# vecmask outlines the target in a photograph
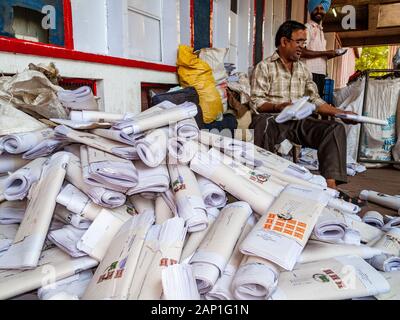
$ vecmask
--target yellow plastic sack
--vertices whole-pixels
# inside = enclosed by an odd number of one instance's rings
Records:
[[[203,114],[203,121],[206,123],[210,123],[221,117],[223,113],[223,109],[222,100],[216,86],[211,67],[207,63],[196,56],[193,52],[193,48],[184,45],[180,45],[178,51],[178,56],[177,63],[179,80],[181,87],[187,87],[191,86],[195,88],[199,96],[199,101]]]

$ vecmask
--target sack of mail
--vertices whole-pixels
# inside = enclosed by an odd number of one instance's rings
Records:
[[[48,127],[31,131],[32,125],[9,127],[6,135],[0,136],[0,299],[15,299],[31,292],[39,299],[120,299],[127,300],[156,299],[186,300],[354,299],[373,296],[379,299],[394,299],[400,295],[400,224],[396,220],[374,225],[367,216],[363,221],[358,215],[360,208],[340,199],[337,191],[327,187],[325,179],[294,163],[247,142],[199,129],[194,118],[197,113],[196,105],[188,102],[178,105],[166,101],[139,114],[119,114],[96,111],[96,102],[88,88],[71,92],[63,91],[57,96],[65,106],[69,119],[50,119]]]

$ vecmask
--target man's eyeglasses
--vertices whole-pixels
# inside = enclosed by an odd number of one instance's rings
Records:
[[[291,41],[295,41],[297,45],[297,46],[301,46],[301,47],[305,46],[307,40],[302,40],[288,39]]]

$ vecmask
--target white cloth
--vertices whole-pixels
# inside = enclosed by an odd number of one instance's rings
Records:
[[[80,151],[83,175],[85,182],[92,185],[109,189],[115,191],[124,193],[130,188],[134,188],[138,183],[138,173],[132,161],[126,160],[96,149],[82,145]]]
[[[193,275],[192,266],[185,264],[176,264],[167,267],[162,270],[162,283],[164,296],[165,300],[176,300],[180,301],[189,300],[200,300],[200,295],[197,288],[196,282]]]
[[[202,196],[205,204],[207,208],[211,207],[220,208],[224,207],[226,205],[227,201],[227,197],[225,191],[217,185],[211,181],[203,177],[198,175],[197,179]]]
[[[203,200],[199,185],[194,174],[187,165],[182,164],[174,165],[169,164],[168,167],[171,180],[171,185],[175,196],[175,200],[177,207],[178,215],[183,218],[188,229],[188,232],[196,232],[201,231],[207,228],[208,221],[206,213],[206,207]]]
[[[26,209],[27,205],[26,201],[6,201],[0,204],[0,224],[2,225],[15,224],[20,224],[23,219]]]
[[[134,145],[136,149],[138,155],[142,162],[148,166],[153,168],[158,166],[165,161],[167,153],[168,143],[168,128],[161,128],[147,132],[143,138],[136,141]]]
[[[250,233],[242,243],[240,249],[243,254],[258,256],[273,262],[287,270],[292,270],[296,262],[309,238],[314,227],[322,211],[327,204],[328,198],[322,191],[315,190],[293,185],[289,185],[284,190],[271,207],[265,213]]]
[[[58,98],[62,105],[73,110],[98,110],[98,105],[96,100],[90,87],[86,86],[83,86],[75,90],[65,90],[63,89],[57,92]]]
[[[49,240],[62,250],[67,253],[73,257],[79,257],[86,256],[87,254],[77,249],[77,244],[80,239],[87,230],[77,229],[71,225],[67,225],[63,227],[63,228],[49,232],[48,237]]]
[[[44,129],[46,130],[36,131],[10,135],[3,137],[0,141],[1,146],[2,144],[2,149],[11,154],[19,154],[24,153],[30,150],[46,139],[54,137],[54,131],[51,129]]]
[[[135,161],[134,164],[138,172],[139,177],[137,186],[128,190],[127,195],[139,194],[146,192],[153,192],[160,193],[165,192],[169,189],[170,179],[167,167],[164,163],[154,168],[149,167],[140,161]]]
[[[223,209],[196,251],[190,261],[200,294],[204,294],[209,292],[222,274],[231,256],[245,224],[252,212],[250,206],[244,202],[237,202],[228,205]]]
[[[368,261],[374,268],[380,271],[387,272],[400,271],[400,257],[392,256],[388,254],[380,254],[382,255],[377,255]]]
[[[17,200],[22,200],[27,196],[29,191],[33,184],[39,180],[41,176],[43,166],[47,159],[45,158],[39,158],[32,161],[23,167],[19,169],[13,173],[5,180],[4,185],[4,193],[5,199],[10,201]]]

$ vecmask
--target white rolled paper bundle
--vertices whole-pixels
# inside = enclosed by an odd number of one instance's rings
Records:
[[[344,256],[300,265],[294,270],[290,272],[282,272],[280,275],[277,289],[272,296],[272,300],[343,300],[370,296],[385,293],[390,290],[390,285],[381,274],[361,258],[357,256]],[[348,278],[350,273],[351,279]]]
[[[88,184],[84,181],[82,174],[81,162],[79,158],[69,152],[70,157],[70,161],[67,169],[67,173],[66,178],[70,183],[90,197],[91,200],[96,204],[103,207],[110,208],[114,208],[122,206],[126,201],[126,197],[124,194],[110,190],[108,190],[102,187],[95,187]]]
[[[134,165],[131,161],[120,158],[106,152],[82,145],[80,149],[81,161],[84,180],[89,184],[100,187],[104,187],[111,190],[124,193],[130,188],[134,188],[138,183],[138,173]]]
[[[63,89],[57,92],[57,95],[60,101],[64,106],[73,110],[98,110],[98,105],[92,91],[90,87],[86,86],[83,86],[75,90],[65,90]]]
[[[167,166],[164,163],[155,168],[149,167],[140,161],[135,161],[134,164],[138,172],[139,177],[137,186],[128,190],[126,195],[141,194],[147,192],[161,193],[166,192],[169,188],[170,183],[170,179]]]
[[[400,300],[400,271],[394,271],[392,272],[381,272],[381,274],[386,280],[390,285],[390,291],[386,293],[382,294],[375,295],[376,300],[396,300],[396,301]]]
[[[297,263],[301,264],[334,258],[336,257],[352,255],[361,257],[365,260],[373,257],[382,253],[380,249],[371,247],[364,245],[333,244],[321,242],[322,241],[309,240],[306,246],[298,259]]]
[[[8,250],[8,249],[12,244],[17,232],[19,227],[18,224],[10,224],[6,225],[0,225],[0,254],[4,251]]]
[[[79,273],[67,278],[57,281],[54,283],[44,286],[39,289],[37,293],[40,300],[47,300],[60,299],[56,297],[61,293],[66,294],[75,297],[79,300],[83,295],[89,283],[93,276],[92,270],[88,270]]]
[[[110,129],[96,129],[89,131],[92,133],[98,136],[129,145],[134,146],[137,140],[141,139],[144,137],[144,133],[136,134],[127,134],[124,132],[120,130]]]
[[[17,234],[12,245],[5,254],[0,257],[0,268],[22,269],[33,268],[37,266],[46,236],[49,229],[56,204],[56,199],[65,177],[69,158],[67,154],[63,153],[57,153],[50,158],[44,165],[42,174],[40,179],[31,192],[31,199],[28,204],[24,217]]]
[[[57,204],[55,209],[54,212],[54,218],[59,221],[65,224],[68,224],[78,229],[83,230],[87,230],[93,221],[86,219],[82,216],[78,214],[76,214],[68,210],[68,209],[61,205]]]
[[[392,228],[396,227],[400,227],[400,217],[390,217],[390,220],[386,222],[386,224],[382,227],[382,231],[388,231]]]
[[[143,214],[147,212],[151,213],[154,217],[155,211],[155,204],[154,200],[150,199],[148,199],[139,194],[137,194],[129,197],[129,199],[131,203],[135,209],[138,215],[139,214]]]
[[[164,199],[160,194],[156,199],[155,202],[155,223],[158,224],[162,224],[169,219],[173,218],[174,217],[174,213],[173,213]]]
[[[252,212],[250,206],[244,202],[237,202],[228,205],[223,209],[190,261],[200,294],[204,294],[209,292],[222,274],[231,256],[245,224]]]
[[[128,134],[135,134],[139,133],[144,132],[151,129],[160,128],[179,121],[186,119],[191,118],[196,116],[198,111],[196,105],[189,102],[185,102],[185,103],[174,107],[162,110],[158,110],[155,112],[150,112],[136,116],[131,120],[127,120],[116,123],[113,127],[114,129],[121,130]]]
[[[176,165],[169,163],[168,167],[171,180],[171,185],[174,193],[177,206],[178,215],[184,219],[189,232],[196,232],[201,231],[207,228],[208,221],[206,213],[206,209],[198,183],[194,174],[187,165],[180,164]]]
[[[124,119],[124,115],[122,114],[111,113],[98,111],[92,111],[86,110],[78,111],[72,110],[69,115],[71,120],[73,121],[82,122],[115,122],[120,121]]]
[[[27,202],[25,201],[6,201],[0,204],[0,224],[3,225],[14,224],[18,224],[22,222],[27,206]]]
[[[151,226],[154,222],[154,216],[150,213],[147,213],[134,216],[127,220],[113,239],[105,255],[95,273],[87,289],[84,294],[83,299],[87,300],[104,299],[113,299],[126,300],[129,296],[129,292],[137,265],[140,253],[144,243],[146,235]]]
[[[387,254],[396,256],[400,256],[400,229],[398,228],[392,228],[381,237],[373,246],[375,248],[382,250],[382,252]]]
[[[54,137],[54,131],[51,129],[44,129],[46,130],[35,131],[24,133],[10,135],[3,137],[0,141],[3,150],[11,154],[20,154],[26,152],[30,150],[46,139]]]
[[[0,299],[8,299],[37,289],[49,282],[49,274],[44,270],[51,270],[53,276],[51,280],[56,281],[61,280],[74,275],[79,272],[93,268],[98,264],[97,261],[89,257],[73,258],[56,247],[42,251],[37,267],[35,269],[22,271],[20,270],[0,270]]]
[[[375,211],[369,211],[365,213],[362,219],[362,221],[370,225],[380,229],[384,226],[384,220],[383,216],[379,213]]]
[[[31,160],[41,157],[45,157],[50,155],[56,151],[60,150],[63,147],[70,143],[67,141],[62,139],[58,139],[52,138],[54,139],[46,139],[38,144],[34,147],[28,151],[23,154],[21,158]]]
[[[165,161],[167,153],[168,143],[168,128],[162,128],[147,132],[144,137],[136,141],[134,145],[137,151],[139,158],[148,166],[153,168],[158,166]]]
[[[135,148],[122,143],[118,142],[98,136],[94,134],[86,132],[79,132],[67,127],[63,125],[55,127],[56,137],[67,138],[72,141],[83,144],[106,152],[111,153],[122,158],[131,160],[138,159],[137,153]]]
[[[231,285],[237,270],[242,261],[243,257],[239,249],[240,244],[254,226],[256,222],[254,215],[251,215],[247,221],[239,238],[236,244],[232,254],[222,274],[213,287],[211,291],[206,294],[205,296],[207,300],[234,300],[234,296],[231,289]]]
[[[385,194],[370,190],[362,190],[360,194],[360,199],[370,201],[377,204],[390,208],[397,211],[400,210],[400,196],[393,196]]]
[[[319,191],[315,189],[308,189],[301,186],[289,185],[284,190],[270,208],[265,213],[250,233],[242,243],[240,249],[243,254],[258,256],[273,262],[287,270],[292,270],[296,262],[309,238],[321,212],[327,204],[328,198],[323,191]]]
[[[361,210],[362,209],[358,206],[349,202],[343,201],[345,200],[335,198],[331,198],[328,203],[328,206],[333,207],[331,208],[337,209],[346,213],[352,214],[356,214],[360,212]]]
[[[175,264],[168,267],[162,270],[162,283],[164,295],[165,300],[176,300],[180,301],[191,300],[200,300],[200,296],[197,287],[196,282],[193,275],[192,266],[185,264]]]
[[[62,250],[68,254],[73,257],[80,257],[88,255],[77,248],[77,244],[80,239],[86,231],[86,230],[77,229],[71,225],[67,225],[63,227],[63,228],[49,232],[48,237],[49,240]]]
[[[114,237],[118,232],[124,223],[129,220],[131,216],[127,213],[122,213],[103,209],[98,215],[89,228],[77,243],[77,248],[98,261],[101,261],[106,253],[108,248]]]
[[[273,202],[275,198],[270,194],[266,192],[243,177],[235,174],[235,171],[231,168],[223,163],[220,159],[217,159],[208,153],[199,152],[191,162],[190,167],[196,173],[212,181],[216,184],[220,186],[226,191],[238,199],[247,202],[256,213],[263,214],[266,212]]]
[[[39,180],[42,172],[42,168],[47,159],[45,158],[39,158],[32,161],[23,167],[19,169],[13,173],[5,180],[4,185],[4,193],[5,199],[10,201],[17,200],[22,200],[27,196],[29,191],[31,187],[35,182]]]
[[[99,128],[109,128],[113,125],[112,124],[107,122],[85,122],[77,121],[66,119],[59,119],[51,118],[50,121],[60,125],[64,125],[71,128],[75,130],[87,130]]]
[[[279,272],[278,267],[270,261],[254,256],[244,256],[234,277],[231,285],[234,298],[240,300],[267,300],[276,288],[278,282]]]
[[[191,257],[196,251],[201,243],[216,220],[220,213],[220,210],[216,208],[207,208],[207,214],[208,224],[206,229],[202,231],[198,232],[190,233],[188,236],[184,245],[181,257],[181,263],[189,262],[185,260],[192,258]]]
[[[158,247],[153,259],[143,280],[142,289],[138,297],[139,300],[160,300],[162,296],[162,270],[170,265],[176,264],[180,261],[183,244],[187,230],[183,219],[177,217],[167,220],[161,227],[161,228],[158,240]]]
[[[30,162],[29,160],[23,159],[22,159],[20,155],[2,154],[0,154],[0,174],[8,173],[9,172],[13,172],[19,169]]]
[[[199,151],[200,147],[198,142],[194,140],[188,140],[184,138],[177,137],[173,137],[168,140],[168,152],[171,161],[171,157],[180,163],[185,164],[189,163],[194,157],[198,151]]]
[[[171,189],[168,189],[168,190],[160,194],[163,198],[166,203],[172,212],[175,216],[178,214],[176,205],[175,196]]]
[[[213,207],[218,208],[224,207],[227,203],[227,199],[225,191],[217,185],[211,181],[201,176],[197,175],[197,179],[202,196],[205,204],[207,208]]]
[[[194,118],[190,118],[188,119],[182,120],[176,123],[173,128],[173,135],[182,139],[187,140],[197,140],[199,136],[199,129],[197,124]]]
[[[389,272],[400,271],[400,257],[394,256],[387,254],[381,254],[375,256],[371,259],[368,262],[376,269],[380,271],[387,272]]]

